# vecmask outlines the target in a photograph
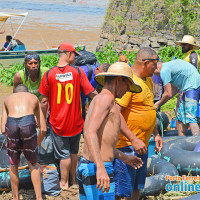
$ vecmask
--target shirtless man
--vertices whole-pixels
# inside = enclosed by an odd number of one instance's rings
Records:
[[[37,200],[42,200],[41,186],[40,175],[39,169],[37,164],[38,156],[38,147],[41,143],[45,135],[46,131],[46,123],[40,105],[38,98],[35,95],[28,93],[28,88],[24,85],[20,84],[15,88],[14,93],[6,98],[3,105],[1,124],[1,130],[6,138],[7,142],[7,149],[10,162],[10,176],[13,195],[13,200],[19,200],[18,193],[19,182],[18,167],[20,160],[20,156],[22,152],[23,152],[28,164],[31,171],[31,177],[35,192]],[[35,115],[40,129],[40,132],[37,138],[36,125],[34,115]]]
[[[127,91],[136,92],[141,92],[141,88],[134,83],[132,79],[133,75],[131,69],[127,63],[117,62],[109,67],[108,71],[100,74],[96,75],[95,79],[100,85],[104,85],[103,89],[92,101],[90,105],[84,128],[84,151],[77,172],[77,177],[79,181],[79,199],[86,199],[93,200],[101,198],[110,200],[115,199],[115,188],[113,168],[112,162],[114,157],[121,159],[126,163],[132,166],[136,169],[141,167],[143,163],[138,157],[132,156],[128,156],[118,150],[115,149],[116,143],[117,142],[121,124],[120,113],[116,106],[115,99],[117,97],[121,98]]]

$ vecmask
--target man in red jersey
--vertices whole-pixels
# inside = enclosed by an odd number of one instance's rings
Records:
[[[77,162],[77,155],[79,148],[79,143],[84,123],[81,113],[80,91],[82,91],[84,95],[88,95],[92,98],[93,96],[97,94],[96,90],[92,87],[86,75],[82,69],[78,67],[73,65],[74,60],[76,54],[79,54],[71,43],[65,42],[60,44],[58,48],[59,61],[57,65],[45,73],[42,79],[40,86],[39,91],[42,95],[41,104],[45,117],[46,116],[48,105],[49,103],[50,117],[50,123],[51,127],[50,130],[53,137],[53,141],[54,151],[55,158],[60,160],[61,178],[60,185],[62,189],[68,189],[69,185],[68,181],[69,177],[69,172],[70,170],[71,180],[72,184],[75,184],[75,177]]]

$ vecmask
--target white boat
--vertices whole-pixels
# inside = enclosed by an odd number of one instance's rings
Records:
[[[8,19],[12,20],[10,19],[17,17],[21,17],[22,19],[22,20],[17,30],[12,37],[12,39],[5,50],[6,51],[0,51],[0,63],[5,67],[7,67],[12,64],[17,63],[23,62],[23,60],[27,52],[35,52],[39,54],[39,55],[43,55],[56,54],[57,52],[57,48],[46,49],[40,50],[25,50],[23,47],[23,50],[19,50],[15,51],[15,47],[13,51],[10,51],[8,50],[20,29],[24,22],[29,12],[16,14],[10,13],[6,13],[0,12],[0,21],[2,24],[0,31],[2,30],[4,25]]]

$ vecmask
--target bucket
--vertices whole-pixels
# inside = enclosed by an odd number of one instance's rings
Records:
[[[154,149],[156,145],[153,137],[151,137],[149,141],[148,152],[148,157],[150,157],[154,155],[155,155],[155,153]]]
[[[197,117],[200,118],[200,103],[198,103],[197,110]]]
[[[175,128],[175,130],[177,126],[176,121],[175,119],[172,119],[170,123],[170,128]]]

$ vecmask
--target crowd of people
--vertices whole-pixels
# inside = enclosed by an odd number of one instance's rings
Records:
[[[183,135],[189,124],[193,135],[199,135],[199,129],[196,115],[200,89],[200,76],[198,72],[198,66],[199,58],[195,51],[196,47],[192,36],[184,36],[183,40],[176,43],[183,48],[183,53],[187,54],[184,60],[178,59],[163,64],[156,53],[151,47],[143,47],[138,51],[133,66],[123,54],[116,63],[105,63],[93,69],[90,81],[82,68],[73,64],[76,56],[80,56],[72,44],[67,42],[60,44],[57,51],[59,58],[58,64],[49,69],[41,66],[41,61],[39,55],[32,53],[26,55],[24,61],[24,69],[14,75],[13,94],[5,99],[3,106],[1,129],[7,140],[7,146],[10,163],[10,173],[13,195],[13,199],[17,200],[19,183],[18,168],[22,151],[31,170],[31,176],[37,200],[42,200],[40,176],[38,165],[38,148],[44,138],[48,127],[51,135],[55,158],[60,160],[60,188],[67,191],[70,186],[75,187],[78,180],[79,192],[79,199],[116,199],[139,200],[140,192],[144,187],[146,178],[149,140],[152,134],[156,143],[155,152],[162,150],[163,142],[155,125],[156,121],[156,111],[180,90],[181,100],[177,113],[179,135]],[[151,78],[154,74],[159,77],[163,88],[160,92],[159,98],[155,100],[153,82]],[[77,168],[79,145],[82,134],[84,141],[83,154]],[[87,113],[85,109],[85,100],[89,96],[91,100]],[[84,103],[80,102],[81,91],[84,97]],[[40,130],[37,136],[36,126]]]

